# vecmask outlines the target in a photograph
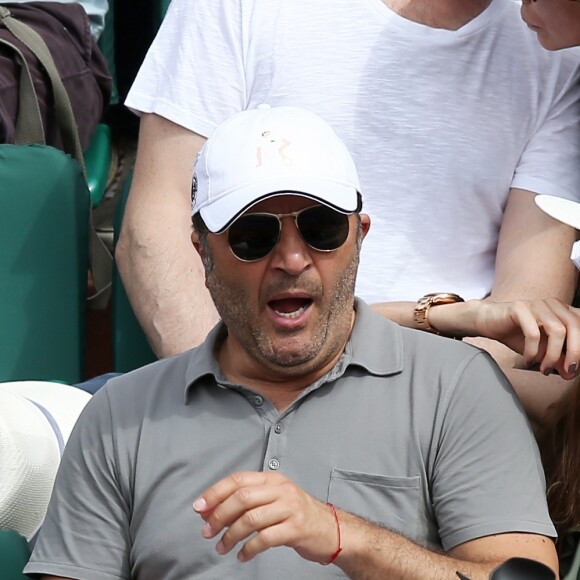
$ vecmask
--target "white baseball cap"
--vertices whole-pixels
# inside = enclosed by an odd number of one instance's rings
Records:
[[[33,538],[44,520],[62,452],[78,416],[91,397],[89,393],[73,386],[43,381],[18,381],[0,383],[0,529],[14,529],[29,540]]]
[[[291,194],[310,198],[344,213],[352,213],[359,208],[360,183],[354,162],[347,148],[334,131],[325,121],[310,111],[295,107],[273,107],[261,105],[254,109],[241,112],[222,123],[204,144],[196,163],[192,194],[192,214],[200,213],[208,229],[215,234],[223,231],[238,217],[253,205],[267,198]]]

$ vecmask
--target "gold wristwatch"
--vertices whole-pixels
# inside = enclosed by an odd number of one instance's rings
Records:
[[[458,295],[453,293],[430,293],[419,299],[414,308],[414,321],[419,328],[439,335],[440,333],[437,329],[430,325],[428,317],[429,309],[433,306],[460,302],[464,302],[464,299]]]

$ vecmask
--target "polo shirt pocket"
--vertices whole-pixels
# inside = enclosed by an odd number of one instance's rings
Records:
[[[327,500],[339,508],[359,516],[368,521],[382,526],[394,532],[402,533],[407,537],[414,538],[418,535],[419,515],[423,511],[420,504],[421,481],[420,476],[405,477],[395,477],[371,474],[337,469],[332,469]]]

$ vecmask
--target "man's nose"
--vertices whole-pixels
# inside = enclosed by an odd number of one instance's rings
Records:
[[[311,252],[313,251],[303,240],[297,228],[293,217],[288,216],[283,218],[279,240],[273,252],[271,263],[272,267],[283,270],[290,275],[298,275],[312,264]]]

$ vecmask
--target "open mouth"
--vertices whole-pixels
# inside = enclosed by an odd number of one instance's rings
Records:
[[[286,319],[294,319],[299,317],[312,305],[313,301],[311,298],[294,297],[292,298],[286,298],[273,300],[268,303],[268,306],[279,316]]]

